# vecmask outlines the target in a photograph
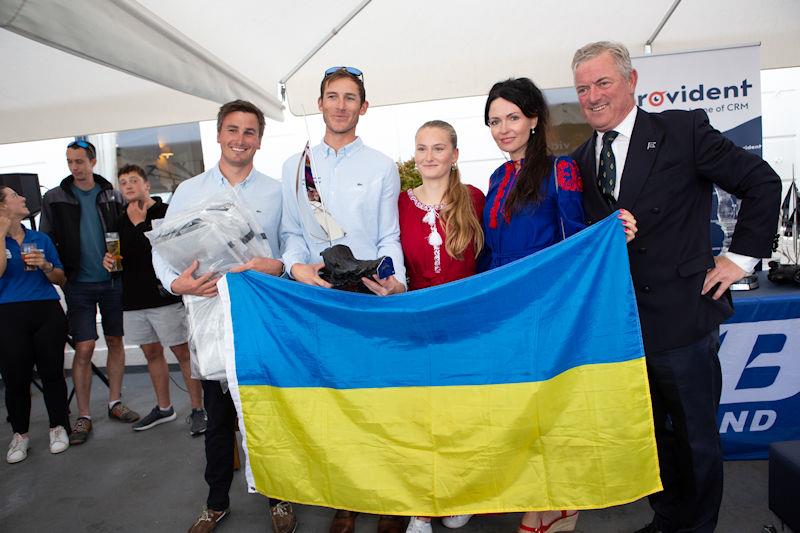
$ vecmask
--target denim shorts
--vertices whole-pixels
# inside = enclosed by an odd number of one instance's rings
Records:
[[[67,316],[70,334],[74,343],[90,340],[97,340],[96,315],[99,306],[104,336],[122,337],[123,330],[122,280],[113,280],[102,282],[68,282],[63,289],[67,306]]]

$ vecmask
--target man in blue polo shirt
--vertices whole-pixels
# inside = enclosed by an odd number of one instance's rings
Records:
[[[70,444],[82,444],[87,440],[92,428],[90,411],[91,363],[97,337],[96,313],[99,306],[108,353],[107,368],[109,383],[108,417],[114,420],[131,423],[139,419],[139,415],[121,404],[121,392],[125,363],[122,318],[122,284],[117,274],[111,274],[104,269],[102,263],[105,252],[105,232],[116,231],[116,225],[122,212],[122,197],[105,178],[93,172],[96,161],[96,149],[90,142],[79,140],[69,144],[67,148],[67,161],[71,174],[62,181],[60,185],[44,194],[42,203],[41,230],[51,237],[62,260],[67,279],[64,289],[70,334],[74,343],[75,351],[72,368],[72,374],[78,405],[78,417],[70,436]]]

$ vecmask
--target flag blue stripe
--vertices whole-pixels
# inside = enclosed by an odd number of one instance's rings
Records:
[[[499,269],[442,286],[384,298],[318,288],[250,272],[228,275],[238,382],[242,385],[269,385],[281,387],[324,387],[340,389],[421,386],[479,385],[544,381],[577,366],[627,361],[644,355],[624,236],[615,214],[560,244]]]

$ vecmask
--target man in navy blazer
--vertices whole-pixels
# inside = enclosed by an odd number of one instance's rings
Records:
[[[637,218],[638,235],[629,245],[630,266],[638,304],[651,391],[655,429],[664,491],[650,497],[655,519],[640,532],[711,532],[716,526],[722,494],[722,455],[716,419],[721,390],[721,374],[718,356],[720,324],[734,313],[728,286],[753,270],[760,258],[769,257],[777,225],[781,186],[778,176],[764,160],[737,147],[711,126],[705,111],[667,111],[655,114],[636,108],[634,95],[637,79],[627,48],[617,42],[591,43],[576,51],[572,65],[577,94],[585,117],[596,133],[573,153],[583,175],[585,213],[590,224],[623,207]],[[738,197],[742,201],[729,252],[716,258],[712,255],[709,231],[712,190],[714,183]]]

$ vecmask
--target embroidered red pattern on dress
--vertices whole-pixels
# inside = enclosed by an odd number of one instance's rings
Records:
[[[509,161],[505,165],[505,174],[498,188],[498,191],[494,199],[490,212],[490,227],[494,229],[497,227],[497,214],[500,209],[502,201],[505,195],[508,184],[513,173],[514,163]],[[506,222],[510,221],[509,217],[505,215]]]
[[[557,164],[557,179],[559,188],[563,190],[578,192],[582,192],[583,188],[581,177],[575,162],[571,160],[560,160]]]

